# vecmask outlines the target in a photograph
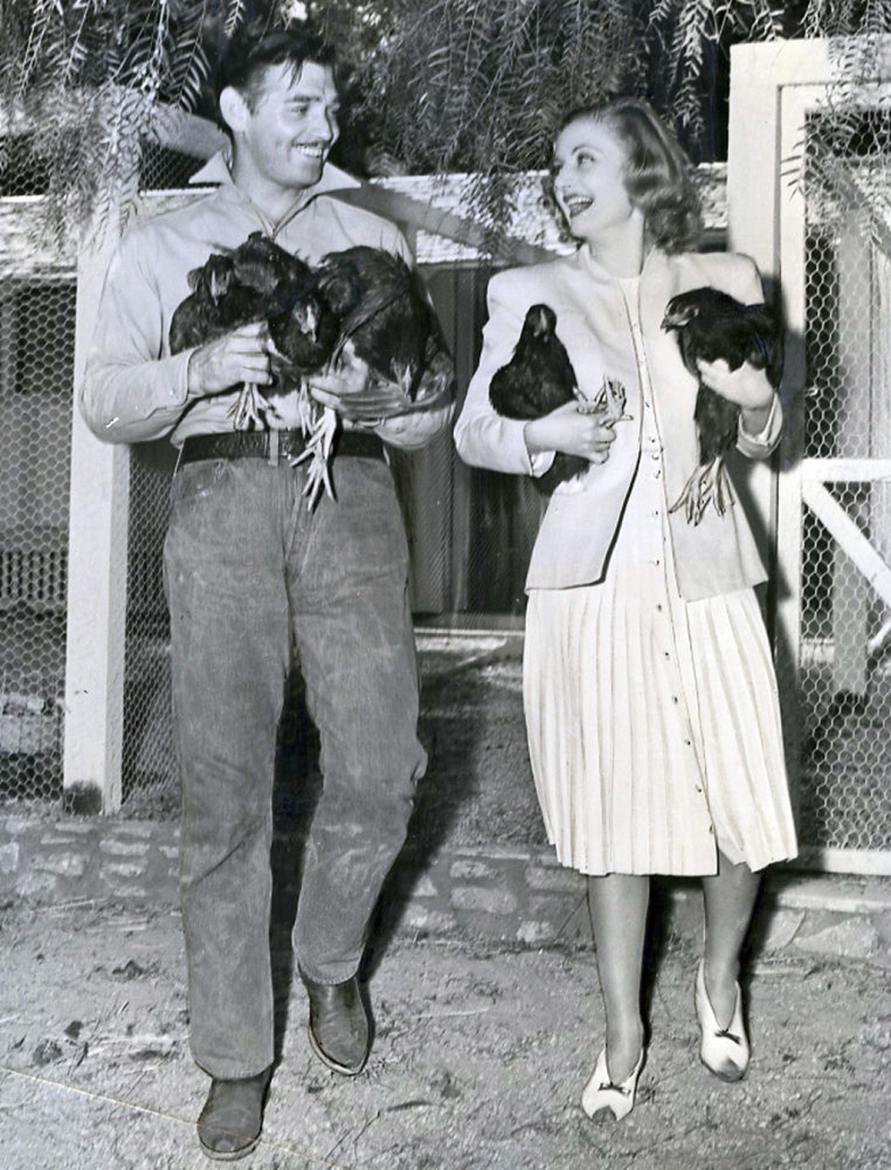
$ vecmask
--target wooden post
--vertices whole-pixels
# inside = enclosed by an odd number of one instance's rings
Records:
[[[95,438],[84,422],[77,402],[109,250],[83,254],[78,266],[75,366],[75,400],[72,431],[65,707],[64,774],[64,806],[68,811],[113,813],[120,808],[122,796],[122,754],[129,486],[129,448],[125,445],[105,445]]]
[[[771,623],[782,702],[785,746],[793,800],[797,804],[803,727],[800,697],[800,599],[802,524],[800,465],[803,439],[804,337],[804,200],[784,175],[784,162],[791,157],[803,131],[804,105],[791,110],[782,86],[786,78],[808,68],[807,49],[802,44],[783,45],[739,45],[732,48],[727,197],[728,205],[728,249],[751,255],[758,265],[768,289],[778,282],[786,335],[784,375],[780,391],[785,413],[784,438],[774,468],[764,464],[754,469],[750,487],[769,542],[768,559],[774,583]]]

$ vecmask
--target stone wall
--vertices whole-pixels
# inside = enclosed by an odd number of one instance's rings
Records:
[[[590,942],[584,877],[557,864],[550,849],[530,847],[449,847],[421,856],[407,849],[399,859],[382,897],[380,913],[384,929],[418,936],[476,936],[511,946],[534,948]],[[175,822],[76,817],[52,820],[10,814],[0,820],[0,902],[23,897],[36,904],[113,901],[154,909],[178,905],[178,826]],[[817,953],[884,961],[891,947],[891,881],[882,878],[814,877],[780,869],[771,873],[762,896],[754,934],[756,948],[767,952],[789,946]],[[701,896],[695,880],[656,880],[655,895],[663,912],[663,925],[697,945],[701,934]],[[284,832],[275,838],[273,867],[285,896],[296,893],[301,838]]]

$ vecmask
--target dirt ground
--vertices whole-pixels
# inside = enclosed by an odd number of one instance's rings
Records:
[[[478,942],[395,936],[372,958],[369,986],[376,1028],[374,1051],[364,1074],[352,1081],[330,1074],[311,1054],[305,1032],[305,997],[293,978],[287,936],[275,943],[282,1051],[268,1102],[263,1142],[244,1165],[257,1170],[581,1170],[596,1166],[642,1170],[877,1170],[891,1166],[888,1077],[891,1048],[891,968],[887,963],[823,958],[781,951],[753,960],[748,985],[753,1061],[748,1079],[736,1086],[715,1081],[699,1063],[691,987],[696,959],[688,936],[665,931],[653,954],[647,994],[652,1039],[634,1113],[620,1125],[592,1126],[579,1107],[580,1092],[593,1067],[602,1038],[602,1013],[591,949],[517,951]],[[182,945],[177,913],[146,913],[88,902],[46,907],[6,905],[0,915],[0,1164],[7,1170],[184,1170],[210,1165],[198,1149],[193,1126],[209,1082],[189,1059]]]

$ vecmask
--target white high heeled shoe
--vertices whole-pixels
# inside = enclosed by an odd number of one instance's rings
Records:
[[[695,1006],[701,1032],[700,1057],[703,1064],[716,1076],[726,1082],[739,1081],[745,1075],[750,1057],[750,1048],[743,1021],[741,990],[739,984],[735,985],[735,1001],[731,1020],[726,1028],[722,1028],[716,1018],[705,985],[704,964],[701,960],[697,972],[695,990]]]
[[[619,1083],[614,1083],[610,1077],[607,1062],[607,1054],[605,1046],[599,1055],[594,1071],[583,1092],[581,1100],[582,1107],[590,1119],[598,1121],[604,1120],[606,1111],[611,1111],[615,1120],[621,1120],[630,1113],[634,1106],[638,1080],[644,1061],[644,1049],[642,1048],[636,1064],[626,1079]]]

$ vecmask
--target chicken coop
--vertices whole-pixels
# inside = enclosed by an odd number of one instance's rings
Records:
[[[855,84],[839,79],[840,61],[853,45],[797,41],[774,47],[739,46],[733,50],[728,195],[730,246],[750,253],[781,288],[787,334],[784,392],[787,423],[769,510],[774,561],[772,613],[787,746],[804,860],[816,866],[863,872],[891,872],[891,481],[891,200],[891,44],[887,39],[866,45],[868,73]],[[774,158],[775,183],[752,183],[750,176],[764,174],[765,158]]]
[[[701,169],[710,247],[730,246],[753,256],[782,300],[788,332],[785,378],[786,437],[774,465],[754,468],[744,492],[773,572],[765,607],[776,645],[787,739],[805,865],[845,872],[891,873],[891,331],[891,218],[888,214],[891,113],[881,81],[865,87],[858,106],[861,129],[843,141],[832,132],[835,67],[829,45],[790,41],[782,46],[739,46],[733,53],[729,165]],[[179,793],[171,741],[167,621],[160,569],[174,454],[166,442],[123,448],[98,443],[72,406],[107,256],[36,245],[30,229],[40,195],[40,175],[13,174],[0,189],[0,416],[0,807],[61,807],[138,814],[176,809]],[[446,436],[395,465],[410,538],[413,606],[419,625],[441,629],[522,627],[525,571],[543,506],[541,498],[524,480],[464,467]],[[491,267],[468,220],[462,180],[406,177],[375,181],[377,205],[408,233],[455,355],[460,397],[475,367],[486,313],[485,290]],[[142,215],[184,199],[187,179],[214,143],[191,127],[188,147],[175,139],[150,146],[141,163]],[[562,246],[538,199],[538,177],[528,176],[511,230],[520,260]]]

